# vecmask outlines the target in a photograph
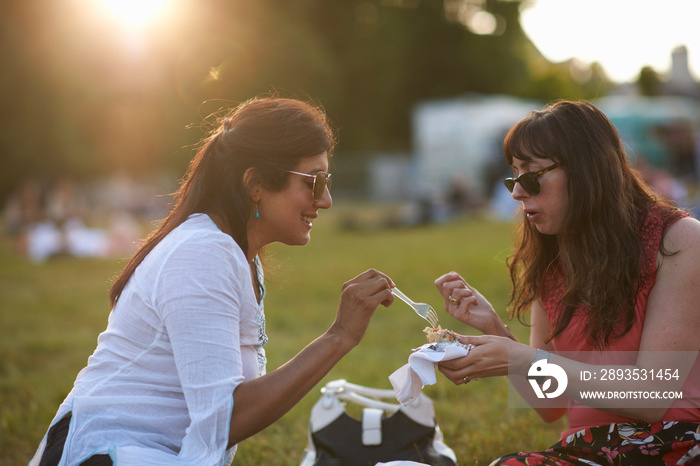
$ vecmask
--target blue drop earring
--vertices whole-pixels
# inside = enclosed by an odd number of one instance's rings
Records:
[[[258,208],[258,203],[256,200],[255,204],[255,208],[254,217],[255,219],[259,219],[261,216],[260,212]]]

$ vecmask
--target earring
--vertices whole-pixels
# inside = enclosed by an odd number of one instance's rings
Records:
[[[255,207],[254,218],[259,219],[261,216],[260,212],[258,208],[258,203],[256,200],[255,205]]]

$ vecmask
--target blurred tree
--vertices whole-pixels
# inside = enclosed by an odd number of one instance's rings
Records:
[[[570,64],[551,64],[537,51],[520,26],[520,10],[528,5],[524,0],[353,0],[333,3],[325,0],[181,0],[172,3],[174,10],[141,31],[130,29],[107,14],[101,2],[34,0],[5,2],[0,21],[0,84],[2,88],[0,139],[0,200],[25,177],[67,175],[77,178],[109,173],[118,168],[140,175],[170,167],[181,173],[190,157],[190,146],[201,137],[201,120],[216,111],[270,90],[283,95],[314,99],[323,104],[340,130],[339,151],[358,153],[365,151],[411,150],[411,108],[423,99],[445,98],[469,92],[507,94],[544,100],[562,97],[590,98],[606,92],[604,73],[592,68],[582,81]]]
[[[51,105],[50,90],[45,84],[42,74],[36,69],[36,63],[40,58],[24,38],[30,36],[31,32],[26,26],[27,22],[19,3],[6,3],[0,16],[0,84],[2,91],[0,102],[0,161],[2,168],[0,172],[0,200],[5,196],[12,187],[30,176],[39,177],[43,174],[51,173],[57,169],[57,152],[50,142],[50,133],[47,129],[53,121],[55,108]]]
[[[588,99],[592,99],[605,96],[607,94],[612,90],[615,85],[607,75],[604,69],[600,63],[594,62],[590,68],[590,78],[583,84],[584,92],[582,98]]]
[[[639,93],[644,96],[657,96],[660,94],[662,87],[662,80],[656,71],[651,66],[646,66],[641,69],[636,83]]]

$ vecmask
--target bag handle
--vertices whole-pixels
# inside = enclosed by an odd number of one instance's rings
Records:
[[[381,409],[393,413],[399,410],[401,406],[397,404],[382,401],[374,398],[389,398],[394,396],[394,390],[376,389],[350,383],[343,379],[328,382],[320,391],[324,394],[323,398],[330,400],[331,396],[346,401],[350,401],[366,407]]]
[[[370,398],[351,391],[347,391],[336,394],[338,398],[343,400],[350,401],[365,406],[365,407],[381,409],[391,413],[398,411],[401,407],[400,405],[381,401]]]
[[[371,388],[351,383],[345,381],[343,387],[347,390],[352,391],[356,393],[370,397],[381,398],[390,398],[395,399],[395,393],[393,389],[381,389]]]

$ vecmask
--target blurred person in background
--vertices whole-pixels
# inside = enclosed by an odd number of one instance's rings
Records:
[[[449,314],[485,335],[458,337],[462,343],[475,345],[466,357],[439,364],[439,371],[459,386],[479,378],[508,375],[524,399],[533,401],[535,393],[525,381],[534,369],[556,364],[565,371],[569,382],[556,404],[530,403],[545,421],[551,422],[568,414],[569,428],[561,434],[560,441],[543,452],[519,452],[498,458],[493,464],[646,464],[700,464],[700,408],[697,397],[697,355],[700,348],[700,222],[654,193],[629,163],[615,128],[604,114],[589,103],[560,101],[533,113],[510,129],[504,141],[505,156],[515,176],[504,180],[514,199],[522,204],[523,222],[509,266],[513,286],[511,298],[512,312],[520,318],[530,312],[530,345],[519,343],[485,298],[457,273],[451,272],[435,280]],[[597,371],[591,361],[607,352],[629,358],[619,367],[640,372],[650,367],[696,367],[682,387],[684,399],[650,407],[648,402],[588,401],[581,400],[581,370]],[[585,384],[587,390],[608,390],[612,387],[652,391],[659,381],[619,381],[612,385],[599,376]],[[578,361],[554,352],[581,355]],[[681,351],[688,361],[674,361]]]
[[[45,220],[44,205],[44,196],[42,184],[37,180],[28,180],[21,184],[19,188],[13,193],[8,198],[3,209],[3,220],[5,231],[10,237],[12,241],[13,252],[23,256],[27,254],[29,249],[28,236],[33,226]]]
[[[176,465],[210,465],[231,463],[238,443],[275,422],[313,388],[343,356],[359,343],[378,304],[390,305],[392,281],[383,274],[371,269],[344,283],[336,316],[329,329],[283,366],[266,374],[264,288],[261,258],[265,245],[276,242],[293,245],[306,245],[320,210],[331,208],[329,163],[336,140],[322,109],[299,100],[279,98],[257,98],[242,104],[220,120],[220,124],[203,140],[174,198],[170,212],[156,231],[147,238],[114,283],[110,293],[112,308],[107,329],[99,336],[97,348],[75,382],[74,387],[59,408],[31,464],[52,465]]]

